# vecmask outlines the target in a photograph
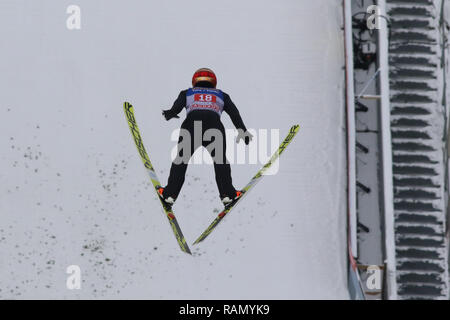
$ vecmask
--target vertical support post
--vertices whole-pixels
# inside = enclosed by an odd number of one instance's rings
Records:
[[[385,242],[387,289],[387,295],[388,299],[393,300],[397,299],[396,262],[394,221],[395,217],[394,215],[393,196],[392,145],[390,121],[391,121],[390,112],[389,66],[388,57],[389,51],[388,28],[386,18],[386,0],[378,0],[379,11],[381,16],[378,33],[379,52],[380,84],[381,97],[380,108],[381,131],[382,173],[384,224]]]

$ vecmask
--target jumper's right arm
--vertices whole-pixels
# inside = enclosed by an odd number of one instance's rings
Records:
[[[166,120],[169,120],[173,118],[179,118],[178,114],[181,112],[186,105],[186,90],[182,91],[181,91],[179,95],[176,100],[175,100],[171,109],[165,110],[164,109],[162,113]]]

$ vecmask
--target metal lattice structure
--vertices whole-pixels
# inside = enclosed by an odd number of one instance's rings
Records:
[[[389,64],[393,172],[394,194],[394,217],[397,295],[399,299],[448,299],[448,267],[447,244],[445,233],[446,218],[445,175],[446,158],[445,145],[445,104],[443,100],[443,68],[441,63],[442,51],[440,24],[441,0],[387,0],[387,12],[390,23]]]

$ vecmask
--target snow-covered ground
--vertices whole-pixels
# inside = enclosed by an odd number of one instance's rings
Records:
[[[347,298],[346,273],[346,181],[343,32],[341,0],[228,1],[105,1],[2,0],[0,4],[0,35],[3,45],[0,56],[0,298],[47,298],[258,299]],[[163,121],[160,109],[170,107],[180,90],[188,87],[194,69],[204,66],[211,67],[219,77],[219,87],[230,94],[249,128],[279,129],[282,138],[292,124],[299,123],[302,129],[282,157],[278,175],[266,177],[204,243],[195,248],[193,257],[181,253],[149,182],[130,135],[122,108],[123,100],[133,103],[146,147],[161,179],[165,184],[170,166],[171,133],[181,124],[181,120]],[[188,168],[186,183],[174,210],[189,244],[199,235],[215,216],[221,206],[217,195],[212,166],[193,165]],[[232,165],[234,184],[241,188],[261,165]],[[79,264],[82,272],[82,290],[66,289],[66,267]],[[71,3],[81,7],[82,30],[68,30],[66,9]],[[225,113],[223,119],[227,129],[233,126]]]

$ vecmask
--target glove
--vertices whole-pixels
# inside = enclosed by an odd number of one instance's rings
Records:
[[[162,111],[162,115],[164,116],[167,121],[173,118],[179,118],[179,116],[172,113],[170,109],[168,110],[164,110]]]
[[[238,135],[236,141],[237,144],[238,142],[239,144],[240,140],[244,140],[245,144],[248,145],[253,138],[253,136],[249,131],[245,131],[241,129],[238,130]]]

